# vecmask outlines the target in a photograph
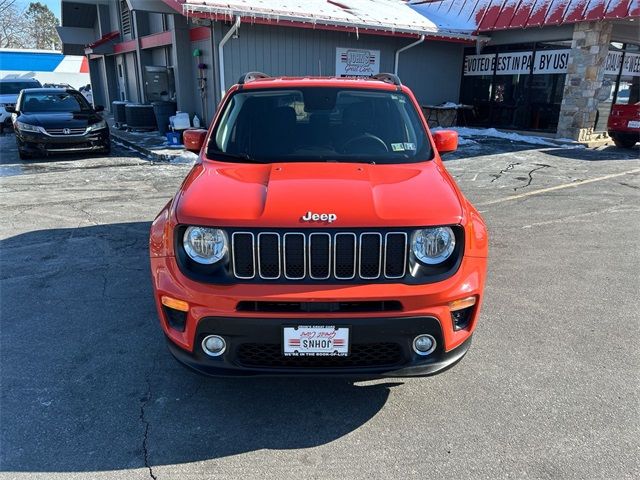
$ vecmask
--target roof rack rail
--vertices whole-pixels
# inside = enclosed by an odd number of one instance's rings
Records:
[[[382,81],[386,83],[390,83],[399,87],[403,86],[398,76],[394,74],[390,73],[380,73],[375,75],[371,77],[372,79]]]
[[[238,81],[238,84],[241,85],[248,83],[257,79],[271,78],[270,76],[266,74],[261,72],[257,72],[253,71],[254,72],[248,72],[242,75],[241,76]]]

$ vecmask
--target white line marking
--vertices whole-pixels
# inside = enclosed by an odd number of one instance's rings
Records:
[[[575,187],[586,184],[601,181],[626,175],[640,172],[640,168],[630,170],[623,172],[590,179],[583,180],[574,182],[532,191],[499,199],[478,204],[478,206],[487,206],[527,197],[544,193],[572,187]]]
[[[565,223],[576,220],[601,214],[616,213],[621,213],[640,212],[640,208],[624,205],[619,205],[600,210],[587,212],[580,214],[568,216],[551,220],[525,225],[520,228],[525,229],[529,229],[535,227],[549,225],[559,223]]]

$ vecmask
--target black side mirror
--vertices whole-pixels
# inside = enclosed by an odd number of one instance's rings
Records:
[[[6,105],[5,108],[6,112],[11,113],[17,113],[15,106],[11,105]]]
[[[104,106],[100,105],[96,105],[94,109],[96,113],[97,112],[100,112],[104,111]]]

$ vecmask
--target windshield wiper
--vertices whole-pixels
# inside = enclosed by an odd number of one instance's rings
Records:
[[[332,162],[335,163],[365,163],[374,165],[377,163],[373,160],[368,159],[348,158],[341,159],[334,157],[328,157],[327,159],[323,158],[324,161],[328,163]]]
[[[207,156],[212,157],[220,157],[227,158],[235,160],[241,160],[248,163],[258,163],[263,164],[267,162],[256,159],[245,153],[234,154],[217,151],[212,152],[207,152]]]

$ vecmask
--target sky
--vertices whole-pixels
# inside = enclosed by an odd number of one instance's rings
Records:
[[[46,4],[49,8],[49,9],[53,11],[57,18],[60,19],[61,15],[61,0],[39,0],[40,2],[41,3]]]
[[[52,10],[56,17],[60,20],[61,14],[61,0],[33,0],[39,2],[48,6],[50,10]],[[27,7],[31,0],[19,0],[18,4],[19,3],[26,7]]]

